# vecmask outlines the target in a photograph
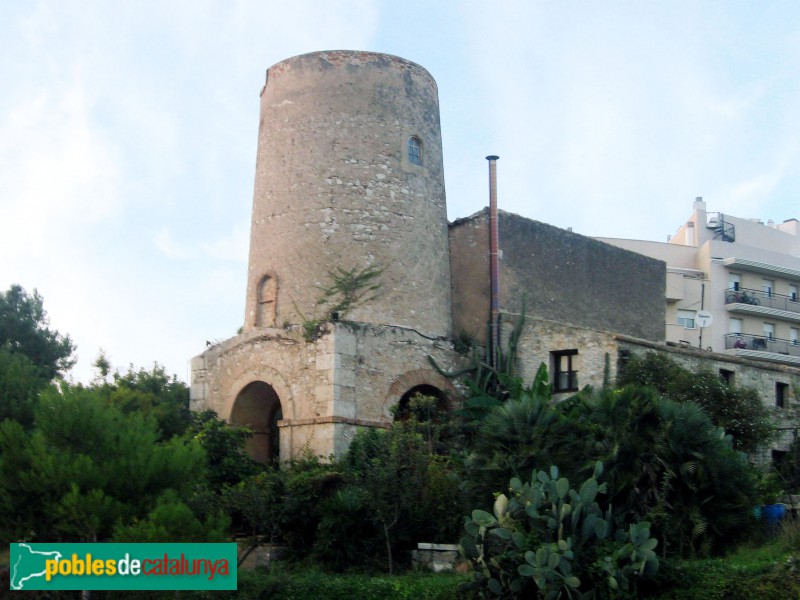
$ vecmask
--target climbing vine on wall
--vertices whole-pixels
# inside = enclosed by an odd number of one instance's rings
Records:
[[[327,322],[341,319],[351,310],[376,298],[380,292],[381,284],[379,280],[385,269],[383,266],[374,265],[361,268],[355,267],[348,269],[338,267],[333,271],[328,272],[331,283],[325,287],[320,286],[321,294],[315,303],[314,316],[309,319],[294,305],[303,320],[303,334],[306,341],[312,341],[318,338],[322,331],[322,326]],[[316,315],[320,309],[324,309],[324,316],[317,319]]]

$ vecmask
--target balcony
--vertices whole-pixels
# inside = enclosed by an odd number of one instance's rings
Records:
[[[796,365],[800,364],[800,343],[796,340],[788,340],[748,334],[731,333],[725,335],[725,350],[734,350],[735,355],[751,358]]]
[[[750,314],[766,315],[786,320],[800,322],[800,299],[796,296],[787,296],[765,291],[745,288],[725,289],[725,304],[727,309],[732,312],[738,312]]]

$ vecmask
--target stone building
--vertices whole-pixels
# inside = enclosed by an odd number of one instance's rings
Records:
[[[556,398],[588,385],[599,387],[614,375],[622,352],[671,351],[689,362],[717,360],[665,345],[665,303],[670,281],[664,261],[502,211],[497,221],[502,254],[491,250],[489,210],[447,224],[437,89],[432,76],[420,66],[400,58],[371,52],[331,51],[292,57],[268,69],[262,95],[243,333],[208,349],[191,362],[191,409],[211,409],[231,423],[249,425],[255,432],[248,449],[257,460],[287,459],[308,452],[320,456],[343,455],[358,427],[389,427],[396,409],[418,391],[437,397],[444,407],[458,404],[462,383],[441,373],[469,367],[470,359],[456,350],[455,339],[470,339],[482,346],[492,315],[491,271],[499,275],[499,336],[506,335],[526,304],[526,318],[519,341],[520,373],[529,382],[542,362],[548,366]],[[729,369],[755,380],[761,377],[744,358],[722,357],[739,362]],[[347,290],[352,303],[340,301]],[[490,253],[500,259],[493,268]]]
[[[525,302],[526,319],[519,342],[520,374],[530,382],[541,362],[548,366],[555,394],[573,392],[586,385],[602,387],[605,370],[615,374],[618,352],[617,335],[664,344],[664,323],[665,263],[638,255],[572,232],[501,211],[498,224],[502,257],[499,263],[502,314],[508,329]],[[456,332],[483,341],[489,309],[489,255],[479,249],[489,247],[489,213],[485,210],[470,217],[455,221],[450,227],[450,247],[453,293],[453,319]]]
[[[444,368],[457,368],[464,359],[451,346],[450,272],[437,84],[421,66],[397,57],[368,52],[335,51],[307,54],[286,60],[268,69],[262,92],[244,331],[192,360],[191,408],[210,408],[232,423],[250,425],[255,431],[250,450],[259,460],[295,456],[305,451],[324,456],[342,454],[358,426],[386,427],[392,420],[392,409],[416,391],[428,392],[445,402],[458,397],[456,386],[433,367],[429,356]],[[346,278],[351,283],[365,273],[381,274],[371,280],[379,286],[345,311],[336,311],[324,293]]]

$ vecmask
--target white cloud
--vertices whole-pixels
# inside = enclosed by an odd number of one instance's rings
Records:
[[[153,242],[156,248],[168,258],[176,260],[185,260],[191,258],[196,255],[190,245],[180,243],[175,241],[169,231],[165,228],[161,228],[154,234]]]
[[[249,223],[239,223],[229,234],[210,242],[205,242],[200,244],[207,257],[228,261],[246,262],[248,257],[249,245],[250,227]]]
[[[114,149],[91,124],[89,104],[81,86],[75,84],[57,96],[48,91],[40,91],[7,113],[0,122],[0,187],[3,191],[2,206],[5,224],[0,241],[0,250],[7,260],[24,260],[34,256],[61,255],[66,244],[80,243],[81,227],[109,217],[119,208],[118,183],[120,174],[114,156]]]

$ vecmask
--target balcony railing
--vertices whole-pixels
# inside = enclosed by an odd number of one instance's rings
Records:
[[[731,333],[725,335],[725,348],[730,349],[753,350],[800,357],[800,343],[796,340],[787,340],[756,335]]]
[[[796,313],[800,313],[800,299],[796,295],[792,296],[788,296],[766,291],[743,288],[725,290],[725,304],[739,303],[777,309]]]

